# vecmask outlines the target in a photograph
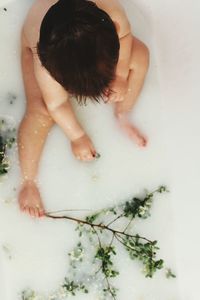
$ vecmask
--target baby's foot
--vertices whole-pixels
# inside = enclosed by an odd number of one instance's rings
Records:
[[[25,212],[29,214],[34,217],[40,217],[44,215],[44,209],[40,194],[40,193],[37,186],[36,185],[33,181],[25,181],[23,184],[19,194],[19,200],[20,209]]]
[[[95,159],[97,155],[97,153],[90,139],[87,135],[85,135],[71,142],[72,151],[77,159],[85,161],[91,161]]]
[[[118,118],[118,119],[120,126],[133,141],[136,142],[137,145],[141,147],[145,147],[147,144],[147,140],[136,127],[129,122],[128,119],[122,118]]]

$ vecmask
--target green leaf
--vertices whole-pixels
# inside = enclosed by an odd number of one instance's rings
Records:
[[[167,268],[166,271],[166,276],[168,279],[171,278],[176,278],[176,275],[172,272],[170,268]]]

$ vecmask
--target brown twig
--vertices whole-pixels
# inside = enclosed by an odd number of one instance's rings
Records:
[[[90,209],[67,209],[63,210],[59,210],[55,211],[46,212],[46,215],[49,215],[54,213],[67,212],[71,212],[75,211],[73,212],[86,211],[93,211]]]
[[[109,245],[110,248],[112,244],[114,239],[115,235],[113,232],[112,235],[111,241]]]
[[[128,223],[126,227],[123,232],[124,234],[132,222],[134,218],[133,216],[130,221]]]
[[[107,283],[108,289],[110,293],[114,300],[116,300],[116,298],[112,291],[110,284],[110,283],[107,276],[105,276],[106,281]]]
[[[113,220],[107,224],[105,225],[108,226],[112,224],[116,221],[122,217],[123,217],[124,213],[123,213],[117,217]]]
[[[111,232],[115,234],[117,234],[115,233],[121,234],[128,237],[135,238],[138,236],[131,235],[123,232],[124,231],[119,231],[111,228],[101,223],[102,224],[97,224],[86,222],[88,221],[83,220],[68,216],[55,216],[47,214],[46,215],[45,213],[46,217],[54,219],[66,219],[71,220],[77,223],[81,223],[92,227],[94,228],[95,227],[110,231]],[[151,243],[152,243],[152,241],[144,237],[140,236],[140,238],[145,240]]]

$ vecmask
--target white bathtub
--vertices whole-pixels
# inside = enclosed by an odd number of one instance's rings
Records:
[[[161,184],[168,184],[171,194],[156,201],[152,211],[152,217],[146,221],[139,222],[136,228],[145,235],[158,240],[161,249],[159,254],[177,275],[176,279],[168,280],[158,272],[154,279],[145,279],[141,274],[139,264],[130,263],[122,256],[118,263],[125,266],[121,271],[121,278],[117,280],[120,290],[118,299],[137,300],[199,300],[199,256],[200,250],[199,231],[200,225],[199,216],[200,206],[199,197],[200,175],[200,142],[199,138],[200,124],[200,88],[199,79],[200,57],[200,21],[199,16],[200,2],[180,0],[169,1],[153,0],[121,0],[127,11],[134,33],[149,46],[151,54],[151,64],[145,85],[133,115],[136,122],[149,137],[149,147],[143,151],[138,149],[119,131],[114,119],[111,107],[90,105],[85,108],[75,107],[80,120],[92,137],[102,157],[98,162],[90,164],[81,164],[73,159],[68,142],[59,128],[54,128],[49,137],[42,159],[40,173],[41,192],[47,209],[54,210],[65,208],[101,208],[140,191],[144,188],[152,189]],[[0,300],[16,300],[18,292],[28,286],[43,292],[55,289],[66,273],[66,254],[74,244],[73,225],[46,220],[40,221],[33,220],[19,212],[16,200],[17,193],[12,189],[19,184],[19,171],[16,152],[12,157],[12,167],[8,179],[0,185]],[[19,33],[23,18],[32,1],[24,0],[0,0],[0,114],[10,116],[18,126],[23,115],[25,104],[25,100],[20,72],[19,51]],[[17,98],[13,105],[8,104],[8,92],[16,94]],[[80,295],[75,299],[95,299]],[[9,249],[12,259],[6,254],[5,246]],[[99,180],[91,181],[94,176]],[[73,199],[72,204],[69,199]],[[7,11],[2,10],[6,7]]]

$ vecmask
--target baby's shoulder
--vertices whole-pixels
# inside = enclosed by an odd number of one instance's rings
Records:
[[[130,30],[130,24],[126,13],[124,8],[118,0],[93,0],[99,8],[103,10],[108,14],[115,24],[116,25],[119,37],[120,38],[127,34]]]
[[[25,37],[27,41],[29,47],[31,48],[35,47],[36,44],[39,38],[39,35],[41,23],[46,13],[52,5],[53,5],[59,0],[49,0],[45,1],[39,0],[35,0],[29,10],[25,19],[23,26],[23,34]]]
[[[100,9],[108,10],[110,12],[117,10],[121,10],[122,9],[123,11],[123,7],[122,6],[118,0],[91,0],[91,1],[96,3],[98,7],[102,8]]]
[[[45,15],[51,6],[55,4],[59,0],[35,0],[29,10],[23,25],[23,33],[26,39],[28,45],[33,51],[39,39],[40,26]],[[109,15],[115,24],[118,30],[119,37],[124,35],[124,31],[126,31],[128,27],[129,23],[125,11],[123,7],[118,0],[90,0],[93,2],[100,8],[109,14]]]

